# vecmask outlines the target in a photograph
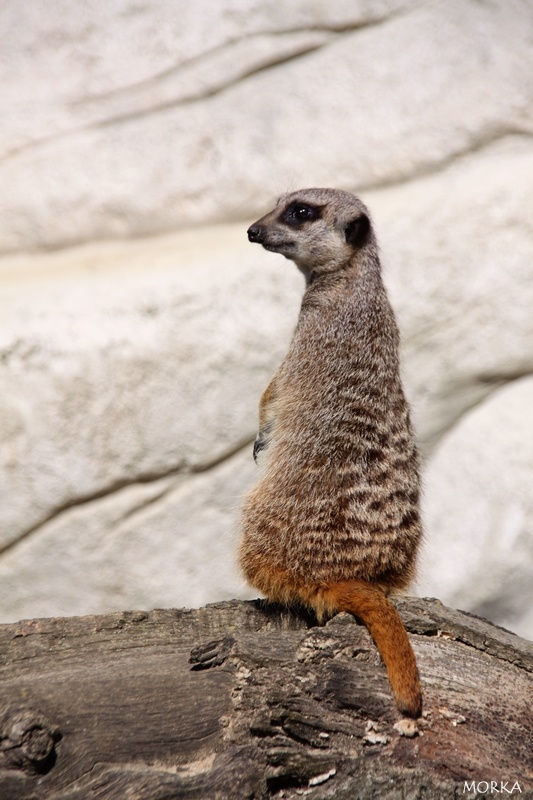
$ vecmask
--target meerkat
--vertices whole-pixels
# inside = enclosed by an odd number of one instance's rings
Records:
[[[383,283],[377,244],[368,210],[356,196],[336,189],[308,189],[283,195],[274,209],[248,228],[248,239],[293,261],[305,277],[306,286],[294,336],[287,355],[260,399],[259,428],[252,455],[264,463],[261,478],[245,498],[242,510],[242,537],[239,560],[247,581],[273,602],[302,604],[313,609],[320,620],[339,611],[351,612],[366,625],[382,657],[400,713],[415,718],[421,715],[422,699],[416,660],[404,626],[388,594],[405,588],[413,577],[416,554],[421,537],[418,456],[399,370],[399,332]]]

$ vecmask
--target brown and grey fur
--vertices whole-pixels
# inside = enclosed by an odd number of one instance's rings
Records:
[[[243,506],[240,561],[248,581],[273,601],[305,603],[321,617],[338,610],[352,611],[366,624],[386,664],[398,706],[402,712],[417,717],[421,711],[421,696],[415,659],[405,630],[387,594],[410,583],[420,536],[418,458],[399,372],[397,325],[382,282],[378,250],[368,211],[360,200],[347,192],[331,189],[307,189],[282,196],[274,209],[249,228],[249,239],[294,261],[306,278],[306,288],[294,337],[287,355],[261,398],[259,431],[254,448],[254,457],[262,450],[263,475],[247,497]]]

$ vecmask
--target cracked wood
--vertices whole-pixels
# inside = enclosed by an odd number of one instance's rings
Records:
[[[296,798],[303,789],[313,798],[340,797],[383,798],[416,797],[424,786],[425,798],[451,797],[462,791],[463,781],[519,781],[523,797],[529,796],[533,766],[530,737],[533,721],[530,700],[533,687],[533,645],[478,618],[446,608],[434,600],[401,599],[397,604],[416,649],[424,688],[426,713],[415,739],[401,734],[383,666],[365,629],[344,613],[320,628],[312,617],[267,605],[263,601],[218,603],[198,610],[131,612],[90,617],[25,621],[0,627],[0,800],[80,800],[89,796],[106,800],[182,798]]]

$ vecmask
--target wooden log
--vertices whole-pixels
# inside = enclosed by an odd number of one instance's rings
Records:
[[[256,601],[219,603],[196,610],[163,610],[84,617],[35,620],[0,626],[0,800],[126,800],[278,798],[374,798],[378,799],[475,797],[495,793],[532,797],[533,759],[533,645],[479,618],[444,607],[436,600],[405,599],[396,602],[414,644],[424,688],[425,715],[413,739],[401,734],[385,671],[366,629],[343,613],[319,628],[312,617]]]

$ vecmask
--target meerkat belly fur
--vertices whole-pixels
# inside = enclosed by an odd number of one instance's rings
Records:
[[[350,193],[331,189],[307,189],[282,196],[274,209],[248,228],[249,239],[294,261],[306,278],[306,288],[294,337],[287,355],[261,398],[259,430],[253,453],[263,463],[262,475],[243,503],[240,563],[249,582],[273,601],[302,603],[314,609],[320,619],[340,609],[354,614],[368,627],[385,663],[398,708],[404,714],[415,717],[421,714],[422,700],[415,658],[401,619],[386,595],[407,586],[412,577],[420,535],[418,458],[399,372],[397,325],[382,282],[378,250],[368,210],[361,201]]]

